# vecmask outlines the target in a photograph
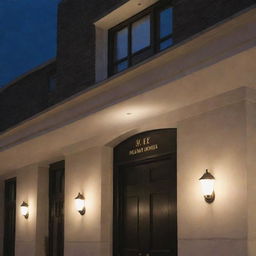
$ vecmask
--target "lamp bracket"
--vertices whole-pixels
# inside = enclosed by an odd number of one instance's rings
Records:
[[[85,214],[85,207],[84,209],[79,211],[80,214],[83,215]]]
[[[215,192],[214,192],[210,195],[204,196],[206,202],[210,204],[214,202],[215,198]]]

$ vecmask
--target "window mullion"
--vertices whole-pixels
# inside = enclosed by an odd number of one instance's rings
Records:
[[[131,22],[128,26],[128,66],[130,67],[132,64],[132,24]]]
[[[151,35],[151,46],[153,50],[154,53],[157,52],[157,40],[158,42],[157,38],[158,34],[157,23],[157,16],[154,8],[151,12],[150,16],[151,18],[151,27],[150,31]]]
[[[113,32],[109,32],[108,35],[109,44],[108,51],[108,59],[109,57],[108,66],[108,71],[109,75],[115,74],[114,73],[114,46],[115,42],[114,41],[114,34]]]
[[[160,39],[159,42],[160,43],[168,39],[173,37],[173,34],[170,34]]]

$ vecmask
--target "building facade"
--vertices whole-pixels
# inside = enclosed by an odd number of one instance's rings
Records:
[[[193,256],[210,255],[254,256],[256,252],[255,176],[256,130],[256,61],[256,12],[254,0],[197,0],[193,1],[183,0],[164,1],[150,0],[109,1],[96,0],[64,0],[59,4],[58,19],[58,50],[56,59],[21,78],[0,91],[0,172],[1,176],[0,191],[0,255],[7,256],[31,255],[70,256]],[[202,193],[199,180],[203,175],[211,185],[215,179],[214,191]]]

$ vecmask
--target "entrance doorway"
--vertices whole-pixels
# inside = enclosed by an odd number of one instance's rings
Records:
[[[5,181],[5,190],[4,211],[4,234],[3,255],[6,256],[14,256],[15,254],[15,238],[16,208],[16,178],[12,178]]]
[[[177,256],[177,204],[176,145],[176,129],[164,129],[144,133],[136,135],[117,146],[114,153],[114,162],[115,166],[114,175],[114,255],[127,256]]]
[[[64,256],[64,192],[65,170],[65,162],[61,161],[50,165],[49,174],[49,256]]]

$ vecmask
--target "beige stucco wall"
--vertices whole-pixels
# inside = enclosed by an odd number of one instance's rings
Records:
[[[38,177],[37,166],[33,165],[34,166],[29,166],[22,169],[17,172],[16,209],[16,237],[15,254],[16,256],[29,255],[35,255],[35,251],[36,245],[35,246],[36,228],[37,201],[37,181]],[[29,206],[29,218],[25,219],[20,212],[20,206],[23,201],[27,202]]]
[[[48,166],[38,166],[38,171],[37,192],[37,209],[36,230],[36,256],[45,256],[48,245],[48,230],[49,200],[48,191],[49,183],[48,185],[49,179],[49,170]]]
[[[24,255],[34,255],[41,256],[45,255],[45,239],[48,234],[48,167],[40,167],[37,165],[31,165],[16,171],[17,180],[16,203],[16,233],[15,252],[15,256]],[[23,201],[27,202],[29,206],[29,216],[27,220],[21,215],[20,210],[20,206]]]
[[[179,256],[202,255],[229,255],[236,256],[247,255],[247,181],[246,158],[246,126],[245,105],[244,102],[233,105],[223,107],[207,113],[179,122],[178,127],[178,221],[179,243]],[[201,194],[199,182],[198,180],[206,169],[209,169],[216,178],[216,198],[213,204],[206,204]]]
[[[111,198],[112,194],[111,175],[112,170],[111,149],[106,147],[94,147],[81,152],[69,155],[66,156],[65,185],[65,255],[93,255],[110,255],[111,229],[111,216],[112,202]],[[75,210],[74,199],[80,191],[85,196],[86,202],[86,212],[84,216],[82,216]]]
[[[65,164],[65,256],[87,255],[98,256],[110,256],[112,251],[112,203],[113,147],[118,143],[131,135],[147,130],[176,127],[178,132],[178,236],[179,256],[203,255],[212,256],[220,255],[251,256],[255,255],[255,225],[256,221],[254,197],[249,196],[255,192],[254,156],[256,150],[254,136],[256,125],[255,117],[256,107],[252,102],[245,100],[247,90],[243,89],[226,95],[221,95],[203,103],[163,115],[150,120],[141,120],[125,131],[116,131],[103,142],[95,146],[94,140],[70,146],[70,151],[66,149]],[[33,165],[16,171],[17,175],[17,194],[16,255],[44,255],[45,246],[44,242],[47,235],[48,211],[48,166],[40,167]],[[214,203],[209,205],[204,201],[198,180],[207,167],[216,177],[216,199]],[[78,192],[83,193],[86,199],[86,213],[83,217],[75,210],[74,199]],[[19,206],[23,200],[28,201],[30,208],[30,215],[27,221],[20,215]],[[238,95],[244,95],[241,99]]]
[[[247,180],[246,157],[246,107],[244,101],[222,107],[182,120],[177,121],[175,126],[172,120],[172,115],[165,116],[165,122],[160,118],[156,118],[146,126],[145,122],[137,123],[133,130],[146,130],[154,128],[178,127],[178,220],[179,256],[204,255],[232,255],[236,256],[247,255]],[[74,153],[66,156],[66,178],[65,255],[107,255],[111,255],[111,241],[112,191],[111,179],[112,175],[112,160],[111,149],[103,145],[93,148],[89,148],[78,153]],[[205,202],[201,194],[199,179],[207,167],[210,169],[216,178],[216,201],[210,205]],[[87,202],[87,213],[81,217],[74,208],[74,198],[79,192],[83,192]],[[117,138],[121,135],[116,133]]]
[[[256,142],[256,104],[252,102],[248,102],[246,106],[247,108],[247,132],[246,137],[247,141],[247,173],[248,179],[247,177],[248,187],[247,193],[248,211],[248,256],[252,256],[256,255],[256,196],[255,198],[256,192],[256,174],[255,170]]]

